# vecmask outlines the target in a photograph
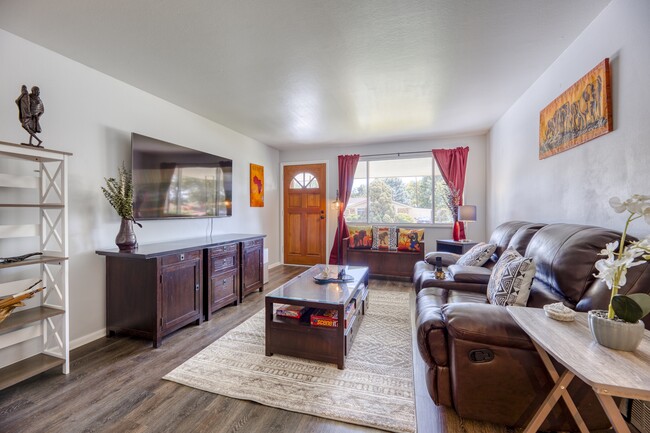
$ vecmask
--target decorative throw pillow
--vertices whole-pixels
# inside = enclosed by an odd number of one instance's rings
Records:
[[[371,226],[348,226],[349,235],[349,248],[356,249],[367,249],[371,248],[372,244],[372,230]]]
[[[420,243],[423,239],[424,235],[424,229],[408,229],[400,228],[398,230],[398,234],[397,251],[420,251]]]
[[[503,253],[494,267],[488,283],[487,294],[488,300],[492,304],[507,306],[506,305],[526,306],[529,295],[532,282],[536,270],[536,266],[532,258],[526,258],[521,256],[516,250],[509,248]]]
[[[440,256],[442,266],[448,266],[456,263],[461,256],[458,254],[447,252],[433,251],[435,252],[430,252],[426,254],[424,260],[428,263],[435,266],[436,264],[436,258]]]
[[[483,266],[490,258],[497,248],[496,244],[487,244],[483,242],[480,242],[469,250],[459,258],[456,264],[466,266]]]
[[[385,250],[393,250],[393,251],[397,249],[397,242],[396,227],[384,227],[372,226],[372,249]]]

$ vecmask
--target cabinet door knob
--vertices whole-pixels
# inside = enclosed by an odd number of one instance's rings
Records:
[[[199,284],[196,284],[195,286],[195,290],[198,291],[199,291]]]
[[[225,285],[227,281],[225,278],[223,281],[224,286]]]

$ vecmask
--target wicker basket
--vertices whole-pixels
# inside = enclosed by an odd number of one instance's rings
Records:
[[[0,308],[0,323],[2,323],[11,313],[14,309],[18,307],[25,306],[24,302],[19,302],[12,305],[6,307]]]

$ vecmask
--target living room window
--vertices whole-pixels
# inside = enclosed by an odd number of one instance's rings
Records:
[[[446,205],[444,198],[449,193],[449,189],[432,157],[413,157],[407,158],[373,160],[373,159],[359,161],[355,173],[352,193],[344,214],[347,222],[382,223],[432,224],[448,224],[453,222],[450,210]]]

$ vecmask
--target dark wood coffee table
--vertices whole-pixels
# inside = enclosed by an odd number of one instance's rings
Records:
[[[265,309],[266,355],[281,354],[319,361],[336,363],[339,369],[344,369],[345,357],[349,351],[364,314],[368,307],[368,267],[347,266],[347,274],[353,277],[352,281],[340,283],[317,284],[313,278],[324,270],[325,265],[316,265],[265,296]],[[339,327],[333,328],[310,326],[309,313],[300,319],[279,317],[274,314],[274,304],[287,304],[319,309],[333,309],[338,311]],[[356,302],[356,311],[345,327],[345,309],[350,302]],[[336,269],[336,265],[329,268]]]

